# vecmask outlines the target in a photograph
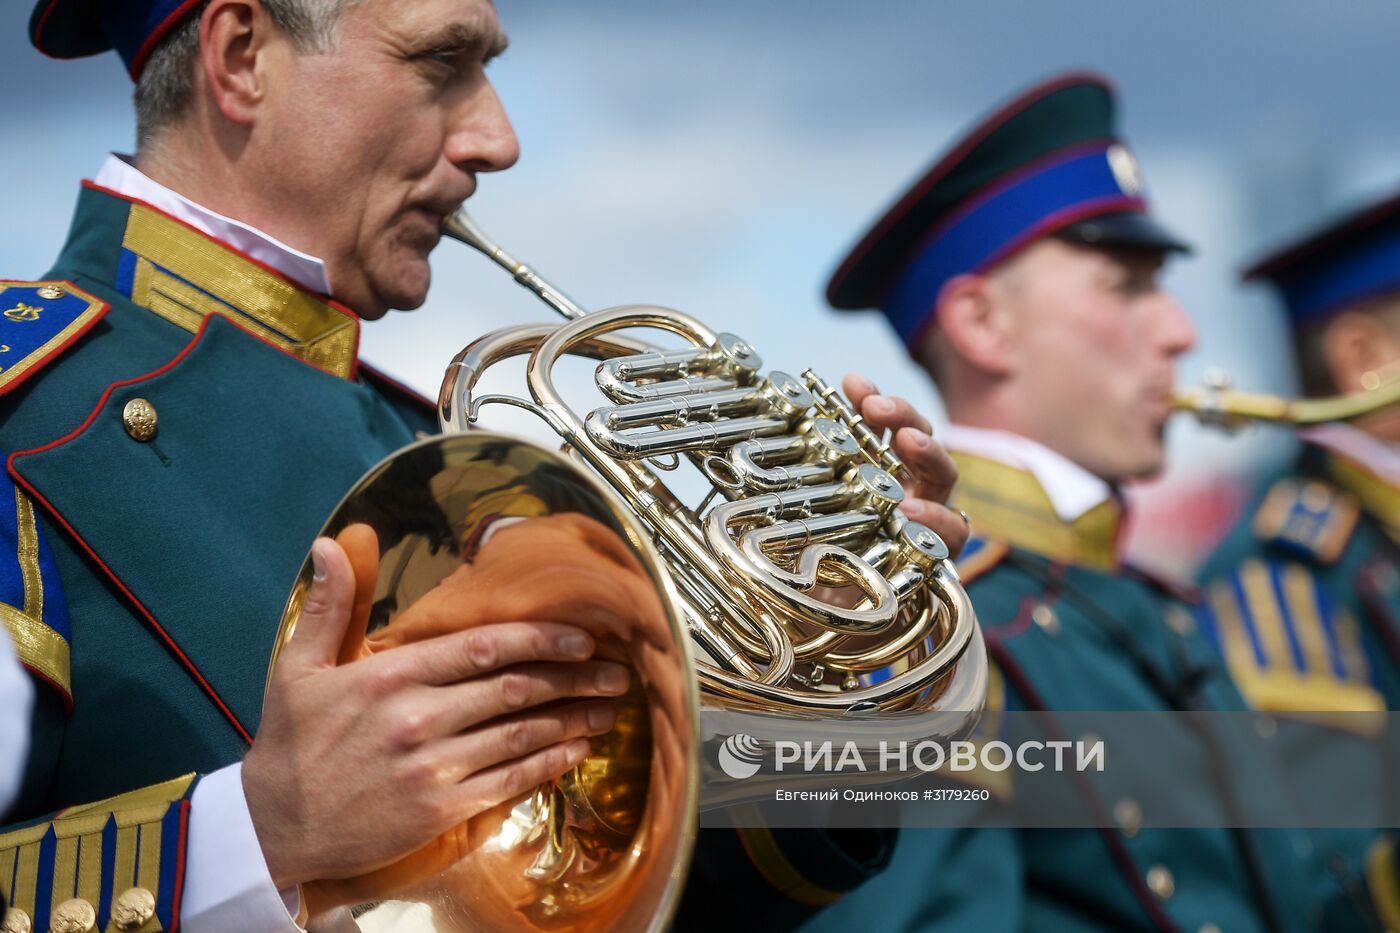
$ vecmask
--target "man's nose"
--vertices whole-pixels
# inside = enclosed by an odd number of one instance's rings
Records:
[[[1154,318],[1158,321],[1159,335],[1158,343],[1168,355],[1173,357],[1183,354],[1193,347],[1197,339],[1197,330],[1188,312],[1176,298],[1163,291],[1160,295],[1161,306]]]
[[[502,171],[517,163],[520,153],[519,141],[503,105],[493,86],[484,80],[474,93],[462,103],[452,117],[453,122],[445,144],[447,158],[454,164],[468,171],[479,172]]]

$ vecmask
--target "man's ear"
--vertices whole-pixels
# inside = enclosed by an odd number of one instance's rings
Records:
[[[1323,337],[1323,352],[1328,368],[1339,391],[1346,393],[1357,392],[1363,390],[1367,376],[1400,359],[1400,339],[1386,321],[1375,315],[1358,311],[1346,311],[1329,322]]]
[[[274,23],[258,0],[211,0],[200,22],[200,68],[212,99],[222,115],[232,123],[249,124],[265,94],[263,71],[259,67],[259,58],[266,54],[268,41],[275,31]]]
[[[951,348],[970,365],[989,375],[1005,375],[1012,369],[1010,313],[997,294],[997,283],[985,275],[965,274],[949,280],[940,292],[936,313],[939,327]]]

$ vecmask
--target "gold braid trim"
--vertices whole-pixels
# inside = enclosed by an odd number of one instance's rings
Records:
[[[987,458],[955,450],[950,452],[958,468],[959,479],[954,495],[955,504],[967,511],[979,537],[1019,547],[1060,562],[1112,571],[1118,567],[1117,541],[1122,519],[1122,508],[1113,500],[1099,504],[1071,523],[1059,518],[1047,493],[1032,473]]]
[[[130,210],[122,246],[138,256],[131,294],[132,301],[193,334],[208,314],[218,312],[232,317],[238,324],[290,354],[345,379],[353,372],[358,341],[358,319],[207,237],[150,208],[135,203]]]
[[[32,502],[16,487],[15,502],[17,522],[17,553],[24,593],[23,608],[0,604],[0,622],[13,640],[20,661],[71,696],[71,653],[67,641],[53,629],[43,622],[43,584],[39,562],[38,530]]]

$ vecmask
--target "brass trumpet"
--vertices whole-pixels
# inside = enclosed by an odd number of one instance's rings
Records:
[[[1252,421],[1283,424],[1297,427],[1356,419],[1400,403],[1400,361],[1373,372],[1361,391],[1314,399],[1293,399],[1267,394],[1241,392],[1233,388],[1228,374],[1218,369],[1207,371],[1205,385],[1175,392],[1173,402],[1174,409],[1194,415],[1204,425],[1235,431]]]
[[[813,372],[766,374],[753,346],[672,309],[630,305],[589,313],[485,236],[464,210],[447,220],[443,232],[489,256],[568,321],[500,329],[471,342],[449,365],[438,399],[442,436],[408,447],[376,468],[339,505],[322,533],[333,536],[355,523],[370,524],[379,539],[380,567],[369,634],[393,632],[398,611],[454,573],[502,518],[580,515],[628,544],[661,606],[599,634],[599,643],[633,668],[635,688],[614,729],[574,772],[512,804],[468,820],[453,840],[461,856],[445,866],[421,856],[365,879],[332,886],[331,903],[377,902],[358,916],[366,933],[382,930],[536,929],[662,930],[667,925],[685,878],[696,819],[698,775],[697,711],[702,706],[828,715],[887,710],[937,711],[947,740],[972,733],[988,689],[985,653],[974,613],[939,535],[899,513],[904,464],[827,382]],[[537,415],[562,438],[563,452],[474,429],[483,406],[510,405]],[[580,415],[554,387],[552,367],[568,354],[598,360],[594,381],[605,402]],[[529,397],[473,394],[489,366],[525,354]],[[710,482],[709,494],[689,505],[661,479],[686,460]],[[277,645],[291,637],[311,573],[308,558],[287,605]],[[625,328],[658,330],[680,338],[681,347],[659,348],[617,333]]]

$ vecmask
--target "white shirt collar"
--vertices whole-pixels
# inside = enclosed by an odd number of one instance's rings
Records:
[[[1049,497],[1058,516],[1065,522],[1073,522],[1095,507],[1111,498],[1112,490],[1109,484],[1055,451],[1035,441],[1007,431],[952,424],[946,428],[940,438],[946,448],[985,457],[1032,473]]]
[[[1360,464],[1392,485],[1400,486],[1400,447],[1385,442],[1357,428],[1345,423],[1330,423],[1310,427],[1300,431],[1300,437],[1309,442],[1342,455]]]
[[[324,262],[317,258],[301,252],[246,224],[211,211],[150,179],[131,164],[128,157],[110,154],[94,180],[97,185],[151,205],[253,259],[275,270],[301,286],[324,295],[332,294]]]

